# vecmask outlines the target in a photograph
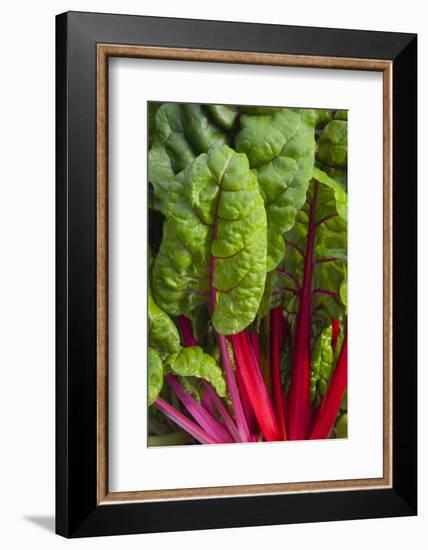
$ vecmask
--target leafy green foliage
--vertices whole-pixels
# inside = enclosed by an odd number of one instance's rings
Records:
[[[313,182],[308,192],[308,200],[297,216],[295,226],[285,234],[285,240],[288,244],[280,269],[292,275],[293,280],[279,272],[275,275],[277,288],[287,287],[292,290],[286,290],[282,292],[282,303],[286,311],[290,313],[297,313],[299,304],[298,285],[302,284],[304,264],[304,254],[306,247],[308,228],[309,209],[314,196],[315,184],[317,188],[315,214],[315,240],[313,262],[312,290],[313,294],[312,303],[312,322],[320,322],[323,326],[330,323],[331,318],[342,319],[345,313],[345,307],[340,298],[340,290],[346,276],[347,248],[347,203],[346,194],[343,189],[329,178],[320,177],[323,181]]]
[[[348,120],[348,111],[346,110],[337,110],[334,115],[334,119],[346,121]]]
[[[313,174],[313,178],[317,181],[323,184],[329,188],[334,193],[335,207],[339,216],[342,220],[347,221],[347,194],[341,185],[332,178],[327,174],[318,168],[314,166]]]
[[[159,104],[149,104],[149,139],[150,147],[148,159],[148,175],[154,191],[153,208],[163,210],[168,200],[169,193],[179,190],[180,186],[176,177],[181,172],[201,153],[206,152],[212,147],[229,143],[230,139],[225,130],[218,127],[209,118],[210,113],[218,120],[222,120],[224,125],[233,124],[233,119],[227,108],[220,106],[203,106],[195,104],[164,103],[159,108]]]
[[[316,155],[317,163],[322,170],[346,189],[347,185],[347,152],[348,148],[347,139],[347,111],[337,111],[334,116],[334,120],[328,123],[321,132],[317,144],[317,151]]]
[[[178,350],[180,346],[180,339],[177,328],[171,319],[155,302],[149,289],[148,300],[149,334],[149,342],[151,347],[155,349],[163,360]]]
[[[347,413],[343,413],[337,420],[335,426],[335,437],[338,438],[347,438],[348,436],[348,417]]]
[[[163,383],[163,365],[162,360],[159,354],[153,348],[149,347],[148,354],[148,405],[151,406],[158,396],[162,389]]]
[[[195,397],[200,398],[201,385],[197,379],[202,379],[210,382],[221,396],[225,396],[225,384],[221,370],[214,358],[206,353],[199,347],[193,347],[183,348],[180,343],[180,337],[176,326],[172,320],[155,302],[149,289],[148,302],[149,330],[149,350],[148,385],[149,405],[153,403],[162,389],[164,373],[173,372],[181,377],[181,381],[187,391]]]
[[[150,257],[148,394],[150,407],[149,422],[153,445],[186,442],[176,426],[191,434],[190,442],[211,443],[277,438],[347,437],[346,361],[347,291],[347,111],[274,107],[154,103],[148,106],[149,133],[148,181],[149,203],[149,246],[154,257]],[[323,417],[317,409],[321,399],[329,404]],[[283,393],[286,398],[285,417],[281,417]],[[272,361],[272,350],[279,354],[280,361]],[[270,422],[263,425],[268,411]],[[186,347],[181,346],[180,331]],[[259,402],[256,393],[265,396]]]
[[[315,139],[314,128],[315,120],[313,111],[291,109],[265,108],[261,107],[243,110],[249,114],[242,115],[240,121],[241,129],[235,140],[236,151],[245,153],[248,157],[251,168],[255,169],[265,205],[268,225],[267,238],[268,246],[267,271],[274,269],[280,262],[284,254],[283,234],[293,226],[297,213],[304,203],[314,163]]]
[[[299,303],[299,292],[303,282],[304,264],[308,234],[309,209],[312,201],[315,182],[317,186],[317,192],[315,214],[315,240],[313,262],[312,290],[314,294],[312,300],[313,323],[321,323],[316,332],[329,323],[332,317],[340,319],[345,315],[346,303],[347,228],[347,195],[343,187],[318,168],[314,168],[312,182],[308,191],[306,203],[298,213],[293,228],[284,235],[286,250],[278,268],[267,275],[264,293],[260,305],[258,316],[262,319],[272,308],[281,304],[288,317],[291,324],[295,324]]]
[[[159,252],[153,264],[153,293],[158,304],[171,315],[186,314],[189,318],[193,310],[201,303],[210,302],[215,294],[214,310],[212,317],[213,326],[220,334],[233,334],[247,327],[255,317],[264,288],[266,272],[266,216],[256,177],[249,169],[247,157],[237,153],[227,146],[210,149],[209,153],[200,155],[183,173],[183,192],[171,196],[166,213],[163,238]]]
[[[311,397],[313,401],[319,402],[319,398],[325,395],[327,389],[327,385],[332,373],[334,361],[334,354],[332,346],[332,328],[330,326],[323,329],[319,335],[316,338],[312,348],[311,375]]]
[[[235,106],[221,105],[206,105],[206,108],[214,121],[217,125],[227,130],[233,130],[235,126],[238,115],[238,110]]]
[[[328,166],[344,167],[347,163],[347,122],[345,121],[336,119],[328,123],[323,130],[318,141],[317,153],[317,157],[319,161]]]
[[[225,396],[226,392],[225,382],[223,377],[222,370],[211,356],[207,354],[199,347],[193,347],[182,348],[176,353],[170,356],[167,360],[165,364],[167,371],[168,371],[183,377],[196,377],[210,382],[220,396]]]

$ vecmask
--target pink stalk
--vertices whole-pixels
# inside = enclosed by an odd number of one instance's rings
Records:
[[[215,416],[215,412],[212,401],[206,390],[204,389],[201,394],[201,404],[214,418]]]
[[[260,364],[260,341],[259,336],[257,333],[253,332],[249,332],[250,339],[258,364]]]
[[[225,372],[226,381],[232,401],[232,405],[235,413],[237,427],[239,432],[240,440],[244,442],[250,441],[250,434],[240,397],[238,388],[227,347],[226,339],[224,335],[218,334],[217,336],[222,360]]]
[[[204,387],[210,392],[211,397],[224,420],[226,425],[232,436],[237,441],[249,441],[249,431],[245,419],[244,413],[242,412],[243,419],[240,417],[239,430],[221,400],[207,382]],[[238,420],[240,405],[240,401],[238,389],[234,392],[233,387],[236,386],[236,382],[227,349],[226,350],[226,363],[228,359],[229,365],[226,364],[222,352],[222,357],[225,370],[226,379],[229,391],[232,397],[232,403]],[[187,347],[196,346],[197,344],[196,340],[194,339],[190,321],[185,316],[181,315],[178,319],[184,345]],[[219,337],[219,345],[221,351],[220,334]]]
[[[313,256],[315,237],[315,212],[318,188],[318,183],[314,182],[313,196],[310,208],[306,249],[304,259],[304,270],[302,287],[300,293],[300,301],[293,348],[293,363],[292,378],[289,396],[289,438],[293,440],[299,440],[307,438],[311,414],[310,383],[310,335],[311,303],[311,292],[313,268]]]
[[[186,347],[193,347],[198,345],[194,337],[190,321],[183,315],[180,315],[178,318],[179,325],[182,336],[183,342]]]
[[[231,336],[235,358],[235,362],[240,372],[256,417],[264,437],[266,441],[277,441],[279,438],[279,432],[274,413],[261,373],[260,369],[255,358],[254,354],[245,331]]]
[[[204,388],[206,393],[222,418],[227,428],[235,441],[239,443],[240,439],[239,432],[236,425],[223,401],[222,400],[208,382],[204,381]]]
[[[339,412],[340,408],[347,385],[347,336],[345,336],[338,359],[327,393],[319,410],[309,439],[324,439],[328,438],[334,426],[335,421]]]
[[[198,441],[203,444],[215,444],[217,442],[195,423],[190,420],[184,415],[178,411],[168,403],[159,397],[154,401],[153,405],[172,421],[188,433]]]
[[[271,351],[270,358],[271,362],[272,378],[273,394],[276,417],[278,422],[281,439],[286,440],[286,428],[284,410],[284,395],[281,383],[280,358],[282,335],[282,311],[280,307],[277,307],[271,310],[271,322],[270,326],[271,344]]]
[[[236,376],[240,395],[245,415],[251,434],[259,433],[260,430],[247,392],[242,377],[241,373],[238,368],[236,371]]]
[[[209,413],[205,408],[186,392],[176,378],[171,374],[169,374],[164,377],[183,405],[206,432],[209,435],[218,443],[232,443],[233,441],[232,437],[222,424]]]

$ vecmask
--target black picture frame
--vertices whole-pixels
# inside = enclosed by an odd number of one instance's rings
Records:
[[[417,35],[409,34],[133,16],[70,12],[56,16],[56,370],[56,533],[66,537],[77,537],[341,520],[416,515],[417,509],[417,202]],[[97,442],[96,303],[96,174],[97,170],[96,115],[96,47],[99,43],[273,53],[312,56],[326,56],[392,61],[393,97],[392,124],[393,229],[392,236],[393,293],[392,297],[393,351],[392,397],[393,407],[393,480],[390,488],[165,501],[97,504]]]

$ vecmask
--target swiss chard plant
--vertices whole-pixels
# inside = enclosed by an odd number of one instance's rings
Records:
[[[337,438],[347,436],[347,111],[167,103],[150,103],[148,112],[149,130],[148,175],[149,197],[149,220],[148,389],[149,445],[204,444]]]

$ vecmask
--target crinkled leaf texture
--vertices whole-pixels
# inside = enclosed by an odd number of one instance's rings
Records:
[[[347,121],[336,119],[327,124],[322,131],[318,141],[317,154],[317,158],[324,164],[328,166],[345,167],[347,163]]]
[[[311,394],[312,400],[317,400],[326,393],[328,381],[329,381],[332,373],[334,361],[334,353],[332,345],[332,330],[331,325],[324,328],[316,338],[312,347],[311,362]]]
[[[213,309],[212,320],[214,328],[221,334],[234,334],[246,328],[255,318],[263,292],[266,274],[266,255],[267,251],[266,214],[255,173],[250,170],[247,157],[224,145],[199,156],[185,169],[182,179],[182,192],[171,193],[165,212],[166,218],[162,243],[153,264],[152,277],[153,294],[160,307],[172,315],[186,314],[190,318],[194,309],[202,303],[209,303]]]
[[[196,377],[210,382],[220,396],[224,397],[226,394],[226,385],[223,377],[222,370],[213,358],[206,354],[199,346],[182,348],[176,353],[170,356],[166,362],[166,367],[169,371],[182,377]]]
[[[293,326],[299,306],[299,287],[303,282],[304,261],[308,232],[309,211],[312,200],[315,181],[317,186],[317,192],[315,214],[314,266],[312,276],[312,291],[316,291],[312,299],[312,311],[313,333],[319,334],[320,330],[331,323],[331,318],[342,319],[346,312],[345,293],[347,269],[347,195],[343,187],[322,171],[314,168],[313,179],[307,194],[307,201],[297,215],[295,226],[285,234],[286,252],[277,270],[268,274],[265,291],[259,311],[259,318],[263,317],[274,307],[281,303]]]
[[[148,354],[148,405],[151,406],[158,396],[162,389],[163,385],[163,364],[162,359],[155,349],[149,347]]]
[[[215,123],[219,126],[227,130],[232,130],[235,126],[238,115],[238,108],[234,106],[226,105],[207,105],[205,106]]]
[[[313,178],[317,181],[323,184],[328,187],[333,191],[336,204],[336,208],[337,212],[341,219],[347,222],[347,194],[344,189],[342,185],[320,169],[314,166],[313,174]]]
[[[174,323],[170,318],[155,302],[149,289],[148,300],[149,336],[149,345],[156,350],[162,359],[164,360],[170,355],[176,352],[180,347],[180,338],[177,328]]]
[[[149,111],[149,133],[151,145],[148,157],[148,172],[149,180],[153,187],[154,195],[152,202],[152,207],[162,211],[167,200],[169,192],[180,186],[175,176],[183,170],[201,153],[206,152],[213,146],[219,146],[228,143],[230,139],[226,131],[228,125],[233,124],[236,113],[230,112],[228,108],[221,106],[203,106],[195,104],[165,103],[155,110],[152,106]],[[223,121],[223,128],[219,128],[209,117],[210,111],[215,114],[215,118]]]
[[[180,344],[180,339],[178,331],[174,323],[170,318],[155,302],[149,290],[149,342],[148,365],[148,392],[149,406],[153,403],[162,389],[164,372],[173,372],[181,377],[185,387],[189,389],[195,386],[195,392],[197,388],[191,378],[184,379],[188,377],[203,379],[211,383],[220,395],[224,397],[226,389],[222,371],[213,358],[199,347],[191,347],[183,348]]]
[[[268,248],[267,271],[274,269],[284,256],[283,234],[292,228],[297,213],[304,203],[314,164],[315,146],[315,136],[314,127],[317,121],[313,110],[305,110],[282,108],[268,108],[258,107],[244,109],[240,119],[240,130],[235,142],[237,151],[245,153],[248,157],[251,168],[257,169],[257,176],[266,208],[268,227]]]
[[[337,111],[333,120],[326,125],[322,131],[318,140],[316,157],[318,166],[332,178],[346,188],[347,186],[347,151],[348,147],[347,142],[347,111]]]

